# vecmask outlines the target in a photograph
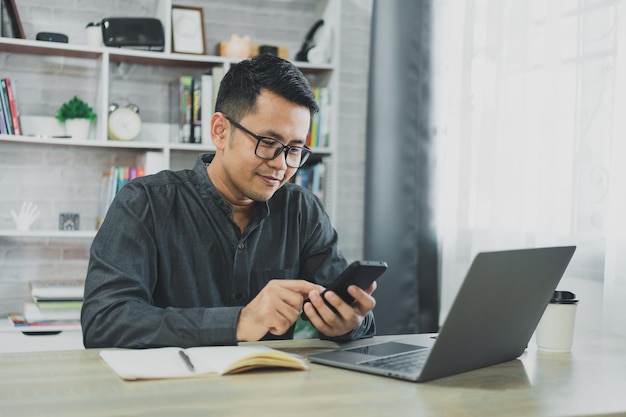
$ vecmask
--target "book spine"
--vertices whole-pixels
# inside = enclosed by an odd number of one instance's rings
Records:
[[[312,165],[308,165],[299,169],[296,173],[294,183],[308,189],[318,196],[323,202],[324,192],[325,170],[326,168],[323,162],[321,161]]]
[[[320,146],[319,141],[319,134],[320,114],[319,110],[314,116],[312,120],[311,129],[310,135],[311,135],[310,143],[310,147],[313,148]],[[319,104],[320,94],[320,87],[314,87],[313,92],[316,100]]]
[[[8,76],[5,80],[6,80],[6,85],[9,104],[11,110],[12,122],[15,135],[22,135],[17,102],[15,90],[15,85]]]
[[[202,143],[202,113],[201,108],[202,104],[201,99],[203,87],[201,77],[193,77],[192,81],[191,114],[191,124],[190,143]]]
[[[213,98],[212,100],[213,106],[214,111],[215,109],[220,84],[225,74],[223,66],[217,66],[212,68],[213,89],[212,94]]]
[[[326,166],[323,161],[315,165],[314,166],[314,177],[316,182],[316,186],[314,187],[313,192],[317,195],[320,200],[324,201],[325,176]]]
[[[3,108],[3,113],[5,120],[6,129],[8,134],[14,134],[12,123],[12,118],[10,112],[10,107],[8,102],[8,98],[6,86],[6,79],[0,79],[0,98],[1,104]]]
[[[192,113],[191,108],[191,100],[192,96],[191,92],[192,76],[181,76],[179,79],[180,107],[180,118],[179,122],[180,132],[180,141],[184,143],[189,143],[191,135],[191,117]]]
[[[128,183],[130,176],[130,167],[128,166],[120,166],[116,168],[117,185],[115,194],[120,191],[122,187]]]
[[[326,87],[320,88],[320,98],[319,102],[320,114],[320,123],[319,132],[320,142],[318,146],[326,148],[330,146],[330,139],[331,111],[330,107],[331,103],[330,90]]]
[[[118,182],[117,168],[113,166],[110,170],[109,184],[108,191],[109,193],[107,199],[108,197],[107,210],[108,208],[112,202],[117,192],[117,180]]]
[[[141,166],[112,166],[107,172],[102,173],[102,178],[100,194],[100,206],[95,228],[98,229],[102,223],[110,206],[119,190],[130,181],[136,178],[145,176],[145,168]]]
[[[201,109],[201,134],[204,142],[211,142],[210,126],[213,110],[213,79],[211,74],[205,74],[201,76],[202,80]]]
[[[0,100],[0,134],[8,134],[8,133],[5,120],[4,111],[4,107]]]
[[[109,197],[111,194],[110,190],[111,184],[111,178],[113,174],[111,170],[110,170],[102,174],[101,186],[100,191],[100,202],[98,216],[96,220],[96,231],[100,228],[110,204]]]

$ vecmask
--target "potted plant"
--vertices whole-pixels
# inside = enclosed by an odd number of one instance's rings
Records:
[[[66,134],[75,139],[86,139],[89,133],[90,123],[96,119],[96,115],[92,108],[85,102],[76,95],[72,99],[62,104],[60,108],[58,109],[56,117],[60,122],[65,124]]]

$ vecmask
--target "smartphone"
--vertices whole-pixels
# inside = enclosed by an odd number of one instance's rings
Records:
[[[324,297],[325,291],[333,291],[348,304],[354,303],[354,298],[348,293],[347,288],[351,285],[356,285],[362,289],[366,289],[385,272],[388,267],[387,263],[382,261],[366,261],[362,260],[351,263],[322,294],[322,298],[329,307],[337,314],[339,314],[335,309]],[[303,310],[301,317],[306,320],[309,320]],[[307,298],[304,303],[311,302]]]

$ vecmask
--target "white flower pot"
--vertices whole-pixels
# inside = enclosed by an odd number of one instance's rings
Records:
[[[91,127],[91,121],[87,119],[67,119],[65,122],[65,128],[66,134],[75,140],[84,140],[88,139],[90,127]]]

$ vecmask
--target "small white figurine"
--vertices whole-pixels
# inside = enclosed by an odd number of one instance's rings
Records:
[[[30,202],[23,202],[19,215],[16,214],[14,210],[11,210],[12,217],[16,225],[16,229],[19,231],[28,231],[33,223],[37,220],[40,214],[39,208],[35,205]]]

